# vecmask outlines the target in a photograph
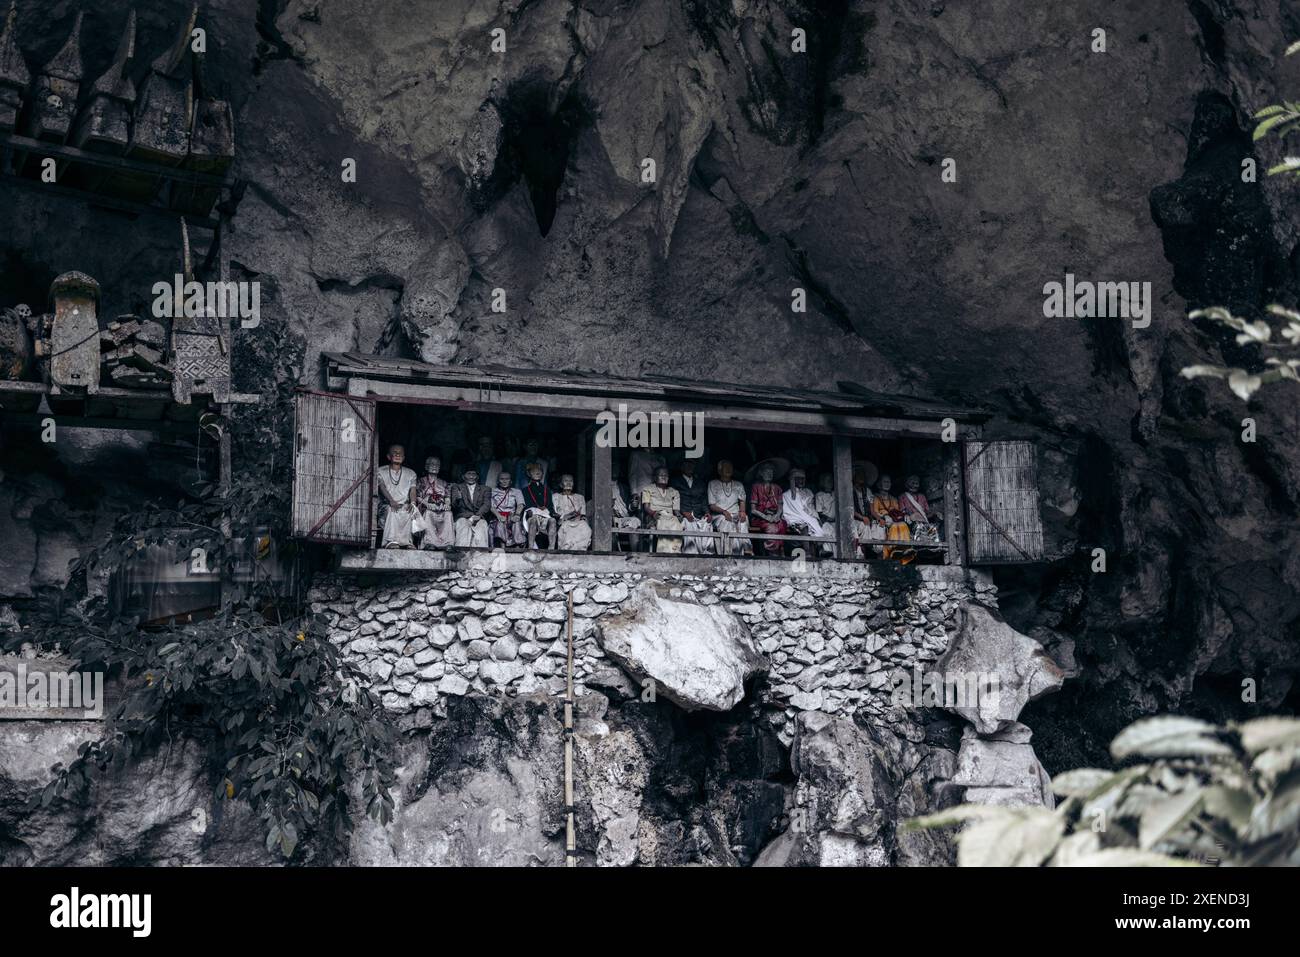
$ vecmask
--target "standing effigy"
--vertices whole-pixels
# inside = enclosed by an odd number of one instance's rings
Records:
[[[56,277],[49,292],[54,308],[48,342],[49,377],[53,393],[65,388],[82,388],[91,393],[98,392],[100,373],[100,333],[97,314],[100,287],[94,279],[80,272],[71,271]]]
[[[19,116],[22,110],[23,100],[31,81],[31,76],[22,53],[17,43],[17,0],[12,0],[0,36],[0,132],[11,132],[17,127]]]
[[[900,498],[900,506],[904,514],[904,520],[910,527],[910,536],[912,541],[923,544],[937,544],[940,540],[936,523],[937,515],[930,505],[927,498],[921,491],[920,476],[910,474],[905,481],[905,490]]]

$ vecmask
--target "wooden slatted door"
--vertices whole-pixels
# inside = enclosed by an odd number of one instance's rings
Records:
[[[376,403],[353,397],[304,392],[296,395],[295,416],[296,449],[293,494],[293,530],[295,536],[321,542],[370,546],[372,539],[372,495],[376,416]]]
[[[964,463],[967,509],[967,538],[968,560],[973,564],[1022,563],[1042,560],[1044,551],[1037,482],[1036,445],[1027,441],[970,442],[964,446]]]

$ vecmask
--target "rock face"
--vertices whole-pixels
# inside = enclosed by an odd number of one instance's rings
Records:
[[[968,802],[1013,806],[1036,805],[1055,806],[1049,776],[1039,761],[1030,743],[1031,730],[1022,724],[1014,723],[993,735],[981,736],[972,728],[965,728],[958,754],[956,771],[951,783],[966,787],[965,798]]]
[[[728,711],[744,697],[746,681],[767,667],[744,622],[719,605],[704,606],[662,598],[652,581],[640,584],[618,614],[602,620],[602,642],[605,652],[636,680],[654,682],[656,691],[686,710]]]
[[[101,735],[103,726],[96,722],[32,721],[4,723],[0,754],[0,866],[32,865],[71,866],[219,864],[252,865],[275,863],[265,852],[259,823],[244,803],[212,802],[213,784],[196,743],[180,741],[172,750],[148,756],[92,782],[87,796],[28,811],[27,802],[47,784],[50,766],[74,759],[81,743]]]
[[[235,278],[262,282],[263,323],[236,338],[237,387],[265,395],[256,417],[288,430],[292,386],[316,383],[318,353],[331,348],[426,359],[726,378],[799,386],[846,380],[991,407],[993,429],[1037,440],[1049,559],[1041,568],[998,568],[1004,619],[1021,634],[1055,633],[1073,646],[1081,677],[1020,712],[1053,770],[1104,762],[1109,738],[1138,715],[1173,710],[1221,721],[1294,706],[1294,631],[1300,596],[1298,408],[1292,392],[1263,395],[1245,407],[1217,384],[1179,379],[1184,364],[1259,359],[1184,317],[1188,308],[1219,303],[1253,316],[1269,301],[1296,302],[1300,203],[1280,178],[1242,179],[1242,161],[1278,162],[1275,142],[1251,143],[1249,115],[1300,90],[1300,58],[1280,55],[1297,30],[1290,5],[1270,0],[1121,5],[1095,0],[1030,9],[1020,0],[979,3],[757,0],[572,5],[564,0],[507,3],[213,0],[205,7],[209,78],[234,107],[239,182],[219,247]],[[15,435],[0,486],[0,601],[29,602],[66,584],[69,560],[108,536],[113,517],[159,494],[132,474],[146,446],[61,439],[52,449]],[[175,224],[0,186],[7,228],[0,237],[0,307],[41,302],[55,274],[74,267],[101,280],[105,315],[148,312],[151,285],[177,269]],[[769,615],[766,591],[742,617],[774,668],[766,689],[787,742],[799,711],[862,712],[894,728],[884,696],[890,669],[935,660],[948,639],[893,614],[878,623],[822,602],[792,627],[825,638],[819,651]],[[467,694],[510,693],[554,678],[553,634],[523,635],[516,659],[484,629],[467,641],[454,628],[423,635],[437,655],[398,675],[395,660],[373,664],[386,704],[415,724]],[[1151,282],[1156,306],[1151,325],[1043,319],[1042,287],[1070,272],[1093,280]],[[18,36],[28,63],[46,63],[66,37],[73,9],[21,0]],[[89,73],[109,63],[129,2],[87,5],[83,47]],[[190,7],[187,0],[160,0],[140,12],[140,50],[160,50]],[[734,345],[724,372],[708,351],[680,347],[705,336]],[[369,633],[350,635],[359,655],[402,657]],[[808,291],[809,313],[790,312],[792,289]],[[790,49],[793,27],[809,30],[805,54]],[[505,29],[508,52],[491,52],[491,29]],[[1256,420],[1258,441],[1240,441],[1244,416]],[[357,160],[356,183],[339,177],[343,158]],[[1090,49],[1097,26],[1107,29],[1107,52]],[[1249,712],[1240,699],[1244,679],[1258,690]],[[1104,575],[1090,568],[1094,549],[1109,556]],[[507,293],[506,313],[489,309],[496,288]],[[487,642],[485,657],[468,658],[472,641]],[[879,641],[900,627],[907,643]]]
[[[996,692],[962,704],[948,705],[949,709],[971,722],[980,734],[992,734],[1016,721],[1026,704],[1060,688],[1065,678],[1062,670],[1036,641],[1018,632],[990,610],[978,604],[966,603],[961,608],[957,633],[943,657],[936,664],[936,671],[960,679],[974,678],[977,686],[982,675],[996,678]],[[971,682],[963,680],[963,686],[969,686]]]

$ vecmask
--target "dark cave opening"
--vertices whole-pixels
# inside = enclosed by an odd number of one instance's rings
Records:
[[[541,236],[547,236],[554,221],[559,201],[559,194],[573,146],[580,130],[591,123],[590,111],[573,88],[557,104],[553,104],[553,85],[539,80],[520,80],[512,84],[497,105],[502,121],[502,143],[491,177],[480,192],[475,205],[482,211],[496,201],[522,178],[528,186],[530,200]]]

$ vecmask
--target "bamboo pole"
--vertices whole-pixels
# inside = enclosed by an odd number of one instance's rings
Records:
[[[567,634],[566,693],[564,707],[564,780],[566,815],[566,866],[575,868],[577,860],[574,805],[573,764],[573,708],[574,704],[573,683],[573,592],[569,592],[567,598]]]

